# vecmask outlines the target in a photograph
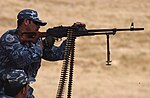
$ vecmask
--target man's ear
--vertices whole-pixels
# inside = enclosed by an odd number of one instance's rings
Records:
[[[26,25],[30,24],[30,20],[26,19],[25,18],[23,23]]]
[[[22,90],[22,92],[21,90],[22,94],[26,95],[28,92],[28,90],[29,88],[27,84]]]

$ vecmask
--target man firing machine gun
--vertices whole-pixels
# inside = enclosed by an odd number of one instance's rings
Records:
[[[22,36],[22,35],[27,34],[31,34],[31,32],[23,32],[19,34],[20,38],[20,40],[22,43],[25,42],[30,41],[34,43],[35,42],[40,38],[45,37],[51,36],[57,38],[67,37],[67,41],[65,51],[63,64],[61,74],[59,83],[57,93],[56,98],[62,98],[64,93],[64,85],[66,84],[68,72],[69,74],[68,87],[68,91],[67,98],[71,98],[72,88],[73,75],[74,61],[75,42],[75,40],[77,37],[86,36],[106,35],[107,43],[107,56],[106,65],[111,65],[110,55],[110,51],[109,40],[110,35],[115,35],[117,31],[135,31],[144,30],[144,28],[136,28],[134,27],[134,23],[132,23],[130,27],[131,28],[122,28],[104,29],[86,29],[85,26],[61,26],[50,28],[48,28],[46,32],[32,32],[32,38],[24,39]],[[69,68],[69,72],[68,70]]]

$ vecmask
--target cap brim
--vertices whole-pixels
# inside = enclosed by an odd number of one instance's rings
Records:
[[[43,22],[43,21],[38,19],[34,19],[35,23],[36,21],[40,26],[44,26],[48,23],[47,22]]]

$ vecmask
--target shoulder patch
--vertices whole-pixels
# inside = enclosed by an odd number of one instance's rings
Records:
[[[15,39],[13,35],[9,34],[5,36],[7,37],[4,39],[8,42],[13,42]]]

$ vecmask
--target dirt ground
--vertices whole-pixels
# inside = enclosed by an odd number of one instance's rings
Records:
[[[85,0],[87,1],[79,0],[20,0],[2,0],[0,4],[1,13],[0,16],[0,29],[1,35],[8,29],[16,28],[16,16],[19,11],[26,8],[30,8],[34,9],[38,11],[41,19],[49,23],[45,27],[41,27],[40,31],[44,31],[48,29],[47,28],[61,25],[66,26],[70,26],[75,22],[80,21],[86,23],[87,29],[100,28],[125,28],[130,27],[131,22],[135,22],[135,27],[144,27],[144,31],[119,32],[115,35],[110,37],[111,56],[112,64],[111,66],[105,66],[106,56],[106,36],[81,37],[76,39],[75,60],[72,98],[150,98],[150,27],[150,0]],[[38,73],[37,77],[37,81],[30,86],[34,86],[34,94],[36,98],[55,98],[58,86],[60,74],[62,66],[63,61],[52,62],[43,60],[42,65]],[[56,42],[56,45],[60,44],[60,42]],[[64,96],[66,97],[66,91]]]

